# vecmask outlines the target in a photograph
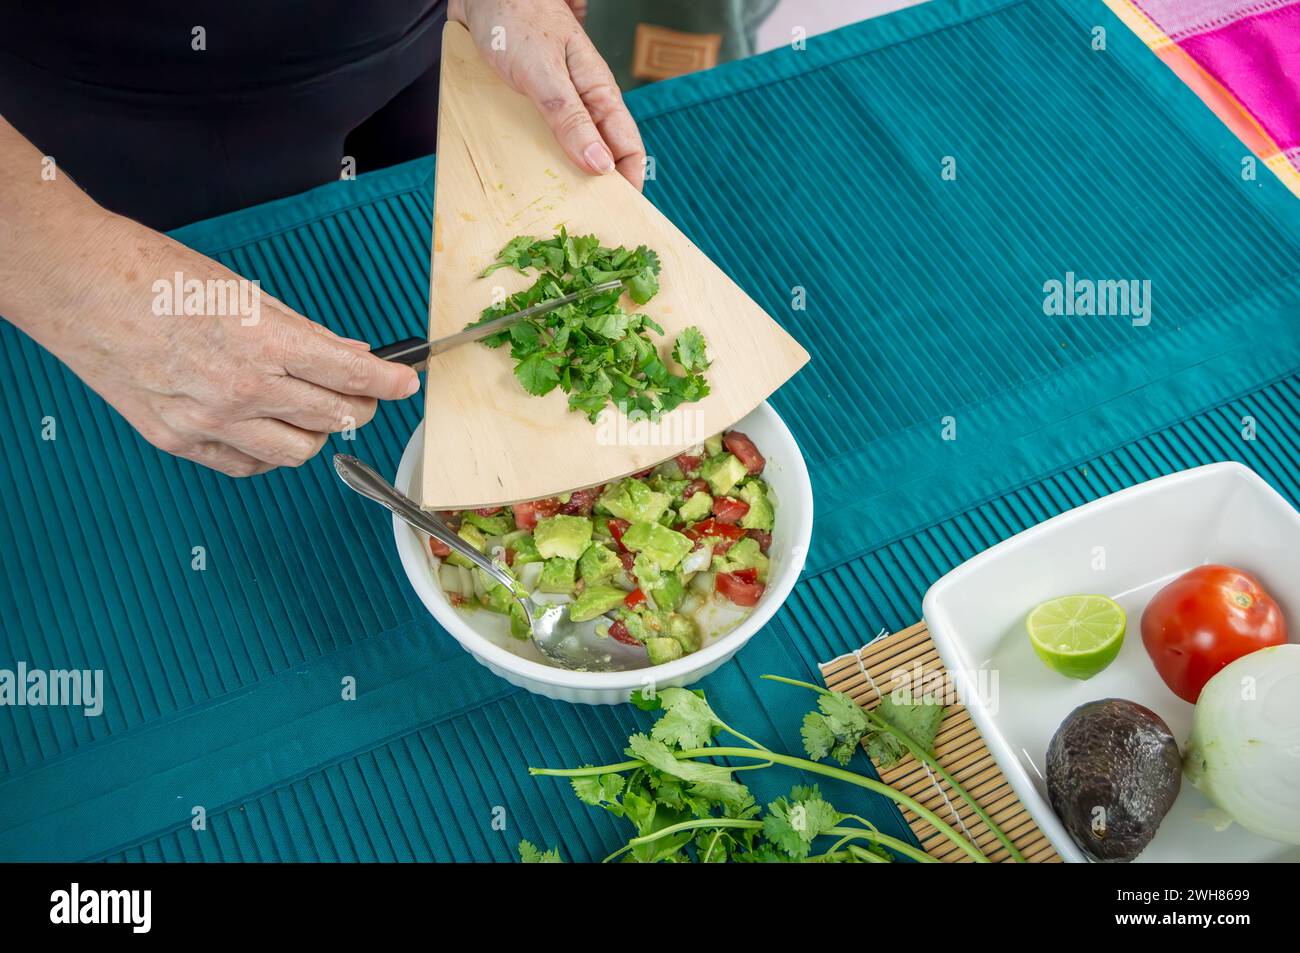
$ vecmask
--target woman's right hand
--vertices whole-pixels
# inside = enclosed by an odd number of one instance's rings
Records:
[[[59,262],[58,274],[32,260],[26,273],[17,273],[18,261],[2,267],[11,319],[64,362],[157,448],[234,476],[250,476],[281,466],[298,466],[318,453],[330,433],[361,426],[374,416],[378,400],[402,400],[418,391],[418,377],[412,368],[373,357],[365,343],[345,339],[298,314],[216,262],[144,226],[100,211],[63,233],[60,250],[45,259]],[[182,282],[243,282],[223,288],[242,290],[243,313],[185,314],[184,300],[170,301],[178,273]],[[232,312],[242,296],[237,292],[226,296]]]

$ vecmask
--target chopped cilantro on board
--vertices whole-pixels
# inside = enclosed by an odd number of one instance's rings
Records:
[[[516,378],[527,393],[540,397],[559,387],[567,396],[570,410],[585,414],[592,423],[610,403],[622,412],[656,419],[683,403],[699,401],[710,392],[703,373],[710,365],[704,335],[694,326],[677,334],[671,354],[684,373],[671,369],[660,355],[650,332],[663,336],[663,328],[647,315],[624,311],[620,303],[623,290],[638,306],[646,303],[658,292],[660,265],[656,252],[642,245],[634,249],[602,247],[595,235],[572,236],[564,229],[548,240],[519,235],[506,244],[479,277],[486,277],[503,267],[537,275],[532,286],[485,310],[474,326],[539,303],[615,279],[623,281],[623,289],[592,294],[547,313],[522,320],[508,329],[483,339],[483,344],[494,349],[509,344]]]

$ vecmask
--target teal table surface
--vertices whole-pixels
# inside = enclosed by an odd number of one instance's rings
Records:
[[[812,362],[771,400],[798,438],[812,476],[817,515],[806,572],[774,620],[703,686],[723,716],[765,743],[797,752],[806,695],[756,680],[764,671],[814,679],[817,664],[918,619],[924,590],[947,570],[993,543],[1065,509],[1152,477],[1214,460],[1243,460],[1295,503],[1300,499],[1300,206],[1273,178],[1242,179],[1243,146],[1097,1],[939,0],[779,51],[629,94],[657,170],[645,193],[810,351]],[[371,424],[300,469],[237,482],[156,452],[52,357],[7,325],[0,325],[5,463],[0,470],[0,667],[103,669],[107,696],[99,717],[61,706],[0,708],[0,859],[369,860],[509,859],[524,836],[576,860],[600,859],[627,836],[610,816],[580,804],[560,781],[528,777],[527,765],[615,761],[627,735],[649,721],[632,707],[582,708],[539,699],[491,676],[437,627],[405,583],[386,517],[339,485],[327,461],[334,450],[353,452],[391,474],[421,411],[418,400],[384,406]],[[434,162],[430,158],[178,230],[175,237],[251,278],[296,309],[342,333],[377,343],[425,331]],[[1149,316],[1045,314],[1045,288],[1068,277],[1150,282]],[[912,836],[887,801],[830,786],[836,799],[897,836]],[[746,778],[768,799],[798,779],[774,770]],[[340,699],[345,677],[356,678],[357,700]],[[57,440],[40,437],[48,417],[57,420]],[[192,569],[194,547],[204,547],[206,569]]]

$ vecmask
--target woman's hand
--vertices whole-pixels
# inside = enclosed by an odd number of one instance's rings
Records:
[[[481,53],[512,88],[532,98],[559,142],[576,166],[597,175],[616,170],[639,189],[644,178],[645,152],[641,137],[608,67],[579,24],[566,0],[449,0],[448,17],[468,27]],[[493,49],[494,27],[504,27],[504,50]],[[585,3],[575,3],[585,11]]]
[[[20,325],[94,389],[151,443],[162,450],[234,476],[250,476],[281,466],[298,466],[318,453],[330,433],[362,426],[374,416],[377,399],[400,399],[416,393],[420,381],[412,368],[374,358],[363,343],[342,338],[290,310],[216,262],[134,222],[114,216],[95,215],[75,232],[81,253],[75,286],[60,280],[28,292],[44,316]],[[179,272],[182,282],[199,281],[202,287],[242,288],[226,296],[227,306],[192,315],[163,285],[172,286]],[[94,249],[111,249],[111,255],[95,255]]]

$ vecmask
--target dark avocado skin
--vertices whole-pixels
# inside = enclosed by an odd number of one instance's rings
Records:
[[[1049,744],[1046,763],[1048,792],[1052,807],[1079,848],[1094,860],[1105,862],[1129,862],[1151,841],[1180,790],[1181,760],[1178,745],[1164,721],[1148,708],[1123,699],[1104,699],[1080,705],[1061,724]],[[1104,830],[1094,830],[1095,808],[1104,808]]]

